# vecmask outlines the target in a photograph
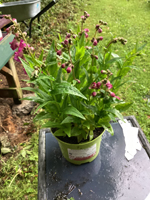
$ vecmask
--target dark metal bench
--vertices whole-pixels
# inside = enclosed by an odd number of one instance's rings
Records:
[[[139,129],[138,135],[142,145],[142,150],[137,152],[133,160],[127,161],[124,155],[125,153],[125,143],[122,129],[119,123],[111,123],[114,130],[114,136],[112,136],[106,131],[103,136],[100,152],[97,158],[92,162],[84,165],[76,166],[70,163],[63,158],[57,142],[53,135],[51,134],[50,129],[44,129],[40,130],[39,139],[39,155],[38,178],[38,199],[41,200],[65,199],[73,197],[77,200],[102,200],[106,199],[119,200],[145,200],[150,191],[149,189],[150,181],[150,145],[147,140],[138,123],[134,116],[129,116],[125,118],[131,122],[132,126],[140,128]]]

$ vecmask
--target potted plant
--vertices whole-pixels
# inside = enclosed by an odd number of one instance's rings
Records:
[[[41,110],[34,119],[36,122],[42,120],[42,127],[49,127],[56,138],[62,151],[64,157],[70,162],[76,164],[80,164],[90,162],[95,159],[99,152],[100,144],[105,129],[113,135],[113,130],[109,121],[117,119],[116,117],[123,120],[121,112],[126,110],[132,103],[126,103],[117,96],[117,92],[124,82],[124,78],[131,69],[133,60],[142,48],[137,49],[137,46],[123,58],[113,53],[111,49],[114,44],[118,42],[125,46],[127,40],[121,37],[117,38],[112,38],[108,44],[102,48],[101,45],[103,39],[102,34],[103,27],[108,25],[101,20],[95,27],[95,32],[93,38],[89,41],[88,36],[89,29],[84,28],[84,24],[89,16],[89,14],[85,11],[83,16],[81,16],[81,26],[78,26],[76,35],[71,29],[66,35],[64,41],[59,34],[59,43],[53,41],[47,56],[46,59],[43,59],[43,50],[38,58],[31,51],[33,48],[28,45],[25,38],[25,33],[22,34],[16,21],[12,20],[14,23],[14,28],[9,28],[8,31],[12,30],[16,37],[12,42],[11,46],[19,49],[15,54],[15,59],[23,64],[25,71],[31,79],[27,82],[31,84],[32,87],[27,87],[23,89],[34,92],[37,96],[25,98],[36,102],[40,105],[36,109],[35,113]],[[116,71],[111,66],[115,66]],[[23,54],[24,50],[27,54]],[[17,42],[19,38],[20,43]]]

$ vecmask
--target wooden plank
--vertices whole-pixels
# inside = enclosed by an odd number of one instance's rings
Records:
[[[4,66],[1,70],[0,73],[4,75],[5,76],[11,76],[12,77],[13,76],[12,71],[8,68]]]
[[[14,35],[10,33],[11,34],[6,35],[3,39],[3,40],[0,41],[0,70],[1,70],[12,56],[16,50],[14,52],[10,47],[10,46],[9,42],[13,42],[12,41],[14,37]]]
[[[0,88],[0,98],[13,98],[17,99],[15,98],[21,99],[22,97],[21,93],[22,93],[21,89],[17,88]]]

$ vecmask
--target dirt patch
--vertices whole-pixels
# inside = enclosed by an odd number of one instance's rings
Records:
[[[33,124],[33,117],[34,117],[30,112],[25,114],[25,115],[18,116],[18,115],[12,112],[12,109],[15,105],[12,98],[0,98],[0,145],[2,145],[6,147],[10,146],[13,147],[28,140],[31,136],[36,130],[36,129]],[[15,62],[15,64],[17,72],[20,82],[21,88],[29,86],[26,82],[25,82],[21,80],[25,80],[29,79],[27,75],[25,73],[24,75],[23,67],[21,63]],[[0,75],[0,88],[5,88],[9,87],[6,78],[1,73]],[[24,91],[23,89],[23,94],[27,94],[31,92],[28,91]]]

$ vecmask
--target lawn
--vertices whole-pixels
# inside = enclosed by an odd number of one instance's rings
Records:
[[[85,10],[90,14],[90,18],[92,18],[87,21],[87,25],[91,27],[91,31],[93,29],[93,25],[96,25],[98,21],[102,19],[108,23],[108,27],[103,31],[102,35],[104,38],[103,42],[105,45],[109,41],[111,36],[116,37],[122,37],[127,38],[128,42],[125,46],[115,45],[114,47],[115,53],[119,52],[123,56],[125,55],[123,51],[127,52],[133,49],[137,41],[139,46],[141,46],[147,43],[146,47],[144,48],[141,56],[137,57],[134,63],[137,69],[132,70],[128,78],[133,81],[124,85],[122,88],[121,96],[125,101],[129,102],[133,102],[133,104],[130,108],[124,115],[134,115],[138,121],[149,142],[150,142],[150,63],[150,55],[149,57],[150,49],[150,28],[149,24],[150,20],[150,5],[147,1],[139,0],[126,1],[122,0],[107,0],[109,1],[102,0],[100,1],[96,0],[91,1],[86,1]]]
[[[30,42],[34,43],[35,38],[38,38],[40,33],[40,49],[44,48],[48,48],[52,38],[56,36],[56,32],[65,33],[66,29],[73,28],[74,26],[72,19],[76,19],[84,13],[77,8],[82,6],[90,15],[90,17],[85,24],[85,28],[88,27],[92,30],[99,20],[107,21],[108,25],[103,31],[102,35],[104,39],[101,44],[107,44],[111,37],[116,37],[120,36],[126,38],[129,42],[124,46],[114,45],[114,52],[124,56],[125,52],[132,51],[137,41],[139,46],[147,44],[143,50],[142,55],[139,55],[134,62],[135,67],[126,79],[133,80],[123,86],[119,96],[127,102],[133,102],[132,106],[123,114],[127,116],[131,114],[135,116],[150,143],[150,89],[149,85],[150,81],[149,74],[150,76],[150,59],[149,55],[150,51],[150,29],[149,25],[150,17],[150,4],[143,0],[134,0],[130,1],[124,0],[93,0],[92,2],[88,0],[84,0],[80,6],[80,0],[76,0],[68,3],[70,7],[65,7],[68,5],[61,1],[56,9],[54,8],[44,16],[41,25],[42,27],[40,31],[35,28],[33,31],[33,38]],[[0,174],[2,178],[0,182],[0,199],[4,200],[7,199],[13,200],[28,199],[37,199],[37,185],[38,163],[37,165],[38,157],[38,133],[34,133],[29,143],[19,145],[23,145],[22,151],[18,153],[18,151],[14,149],[14,153],[12,157],[5,162],[3,156],[1,156],[1,167]],[[64,8],[67,9],[70,13],[63,22],[65,25],[61,24],[57,22],[58,16],[60,20]],[[53,23],[48,24],[44,23],[46,20],[48,16]],[[91,30],[90,35],[92,37],[93,32]],[[51,31],[47,30],[50,25]],[[48,36],[49,40],[45,37]],[[79,11],[76,14],[75,11]]]

